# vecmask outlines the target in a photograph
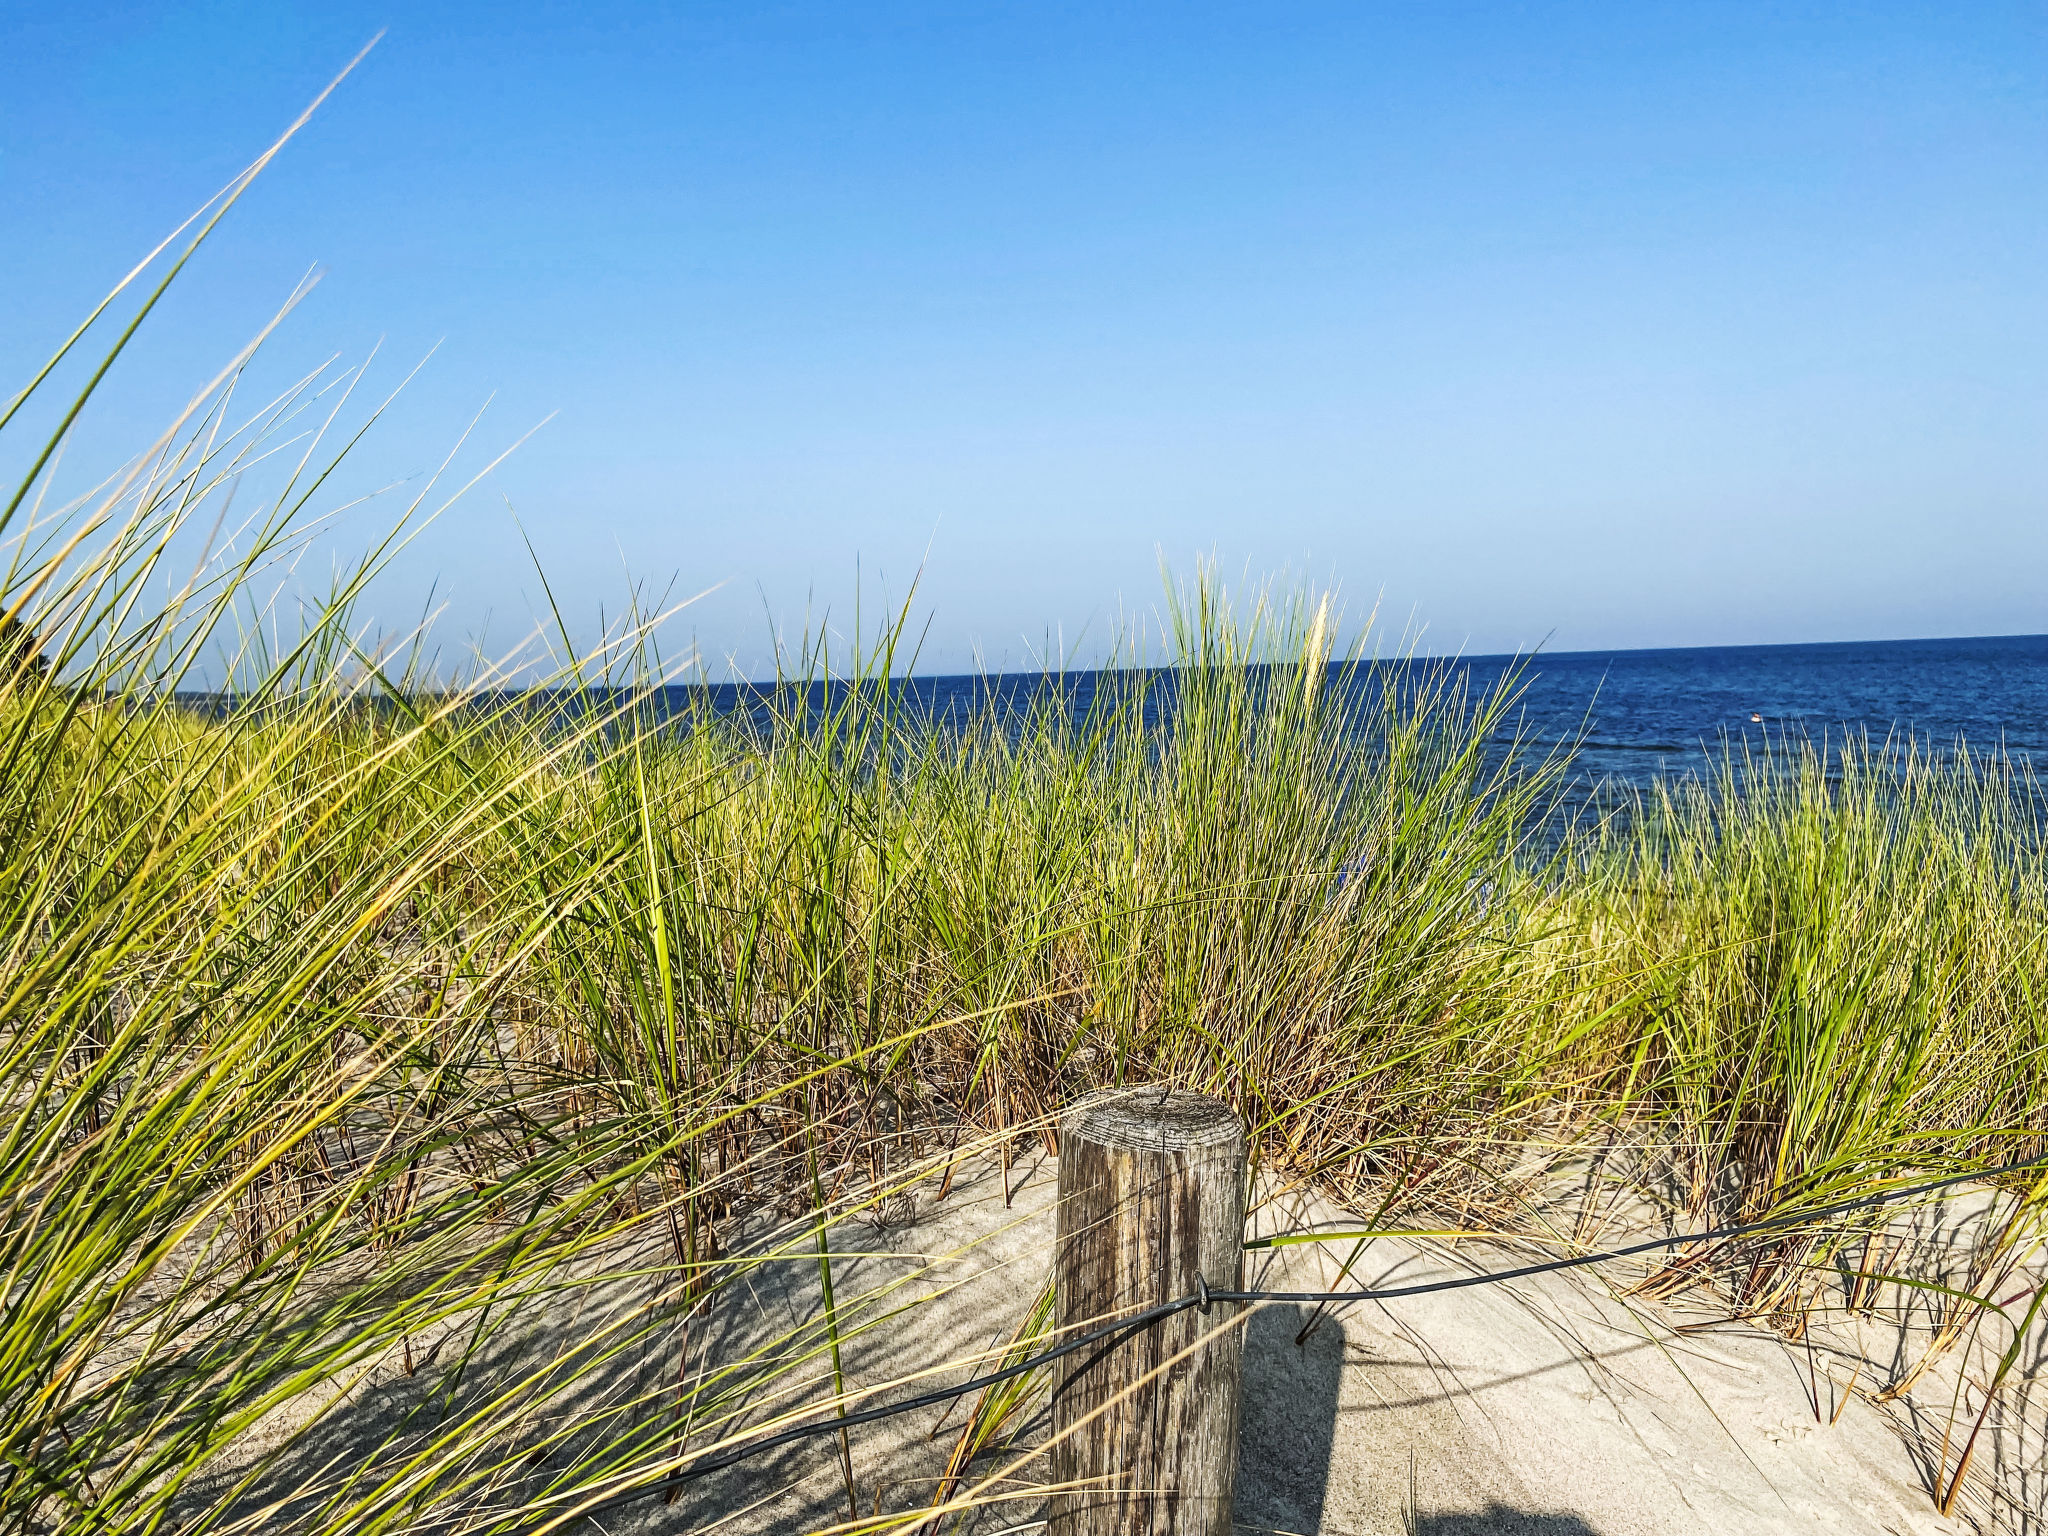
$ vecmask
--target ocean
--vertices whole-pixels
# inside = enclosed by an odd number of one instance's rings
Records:
[[[1641,785],[1663,774],[1700,770],[1720,754],[1722,741],[1749,738],[1760,748],[1797,738],[1840,740],[1845,732],[1866,733],[1873,742],[1910,733],[1937,750],[2001,748],[2040,767],[2048,767],[2048,635],[1537,654],[1527,659],[1527,719],[1540,737],[1554,741],[1585,732],[1578,763],[1583,773]],[[1468,662],[1475,681],[1491,681],[1512,663],[1511,657],[1474,657]]]
[[[1704,770],[1719,757],[1724,741],[1774,750],[1788,741],[1839,742],[1846,732],[1867,734],[1874,743],[1910,733],[1937,750],[2002,747],[2017,757],[2048,768],[2048,635],[1545,653],[1525,657],[1481,656],[1432,661],[1466,670],[1475,688],[1488,688],[1518,664],[1522,669],[1524,738],[1547,743],[1579,741],[1578,779],[1644,786],[1660,776]],[[994,696],[1020,703],[1046,685],[1039,674],[925,676],[897,684],[912,708],[955,719]],[[1070,672],[1058,680],[1071,708],[1084,711],[1108,673]],[[758,690],[729,684],[677,692],[709,696],[714,708],[726,711],[759,703]]]

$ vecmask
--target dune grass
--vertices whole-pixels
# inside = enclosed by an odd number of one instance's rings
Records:
[[[418,652],[368,645],[355,615],[425,498],[365,560],[289,613],[277,580],[355,436],[338,425],[357,377],[317,375],[246,409],[241,357],[160,441],[89,497],[60,503],[49,489],[69,403],[0,522],[10,555],[0,608],[0,1079],[10,1103],[0,1161],[0,1521],[17,1530],[550,1530],[803,1402],[877,1298],[834,1298],[834,1222],[944,1169],[962,1148],[1047,1140],[1059,1106],[1099,1086],[1169,1079],[1239,1104],[1265,1170],[1322,1183],[1369,1217],[1515,1215],[1512,1171],[1535,1148],[1653,1147],[1687,1218],[1762,1217],[1844,1198],[1915,1172],[1991,1167],[2048,1147],[2048,885],[2033,781],[2004,757],[1848,742],[1740,758],[1560,839],[1534,835],[1570,760],[1515,740],[1517,677],[1475,696],[1456,667],[1333,655],[1330,604],[1284,591],[1230,597],[1208,577],[1172,591],[1160,655],[1075,711],[1056,676],[1029,702],[935,722],[887,685],[900,627],[839,658],[807,652],[750,717],[675,704],[648,626],[635,621],[520,694],[492,671],[430,680]],[[1648,1288],[1701,1287],[1791,1327],[1866,1235],[1838,1227],[1677,1258]],[[734,1360],[692,1353],[692,1329],[723,1288],[779,1260],[814,1265],[822,1318]],[[320,1434],[354,1382],[399,1371],[410,1406],[371,1443],[322,1459]],[[184,577],[192,543],[261,469],[273,491]],[[2033,1184],[1982,1261],[1989,1276],[2032,1231]],[[537,1315],[557,1319],[558,1351],[536,1360],[509,1345]],[[234,685],[229,701],[180,701],[204,661]]]

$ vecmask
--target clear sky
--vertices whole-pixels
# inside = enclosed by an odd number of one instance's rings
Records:
[[[1338,582],[1350,605],[1423,626],[1432,649],[1643,646],[2048,631],[2048,14],[2037,4],[762,4],[10,3],[0,13],[0,376],[8,390],[126,266],[262,147],[372,33],[389,33],[224,228],[72,455],[77,464],[138,444],[315,263],[327,276],[279,342],[285,362],[384,347],[388,373],[443,344],[366,461],[393,477],[428,467],[490,396],[483,440],[500,445],[552,411],[556,419],[409,553],[406,581],[449,596],[451,622],[511,638],[539,596],[506,504],[529,526],[560,598],[581,623],[637,577],[719,590],[682,619],[710,653],[759,662],[768,620],[900,592],[921,563],[931,666],[1026,664],[1047,637],[1101,635],[1108,615],[1156,604],[1159,560]]]

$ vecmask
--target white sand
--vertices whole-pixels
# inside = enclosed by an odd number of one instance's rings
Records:
[[[1825,1329],[1797,1345],[1759,1327],[1715,1323],[1712,1310],[1619,1301],[1610,1288],[1641,1276],[1641,1271],[1582,1271],[1328,1313],[1300,1346],[1294,1340],[1309,1311],[1289,1304],[1262,1309],[1249,1323],[1238,1515],[1243,1530],[1336,1534],[1518,1532],[1544,1536],[1677,1536],[1690,1533],[2044,1531],[2042,1401],[2013,1391],[1979,1451],[1956,1519],[1940,1518],[1930,1489],[1963,1353],[1956,1352],[1905,1401],[1881,1406],[1868,1399],[1911,1350],[1896,1320]],[[1009,1205],[993,1175],[969,1182],[922,1220],[885,1235],[850,1226],[843,1241],[932,1256],[967,1250],[931,1271],[959,1287],[857,1341],[847,1356],[854,1381],[878,1385],[916,1366],[1007,1337],[1045,1276],[1057,1165],[1044,1158],[1014,1175]],[[847,1518],[836,1449],[817,1441],[760,1475],[700,1487],[687,1506],[700,1521],[767,1498],[727,1529],[795,1531]],[[862,1513],[910,1506],[952,1440],[927,1441],[936,1412],[858,1430],[853,1455]],[[1513,1265],[1527,1255],[1467,1246],[1456,1254],[1383,1239],[1373,1243],[1351,1283],[1396,1284]],[[1296,1246],[1248,1266],[1247,1284],[1274,1289],[1333,1289],[1349,1244]],[[816,1277],[794,1270],[752,1289],[750,1335],[815,1311]],[[1267,1204],[1254,1219],[1262,1232],[1357,1223],[1312,1197]],[[840,1280],[843,1295],[902,1267],[898,1259],[860,1259]],[[1007,1529],[1038,1513],[1028,1498],[979,1517],[977,1530]]]
[[[1704,1305],[1627,1304],[1613,1293],[1645,1271],[1612,1266],[1327,1313],[1302,1344],[1294,1342],[1308,1311],[1278,1304],[1249,1319],[1237,1517],[1243,1530],[1362,1536],[1519,1532],[1540,1536],[1691,1536],[1695,1533],[2048,1533],[2048,1468],[2042,1395],[2008,1388],[1986,1433],[1955,1520],[1937,1516],[1932,1488],[1958,1382],[1985,1378],[1985,1352],[1954,1351],[1901,1402],[1870,1400],[1914,1355],[1914,1317],[1860,1318],[1792,1344],[1764,1328],[1719,1323]],[[1023,1317],[1050,1267],[1057,1163],[1040,1156],[1003,1175],[990,1166],[893,1226],[851,1220],[835,1230],[835,1249],[866,1254],[837,1266],[849,1385],[899,1397],[972,1374],[959,1366],[904,1386],[902,1378],[1001,1345]],[[696,1482],[675,1505],[653,1497],[572,1530],[765,1532],[817,1530],[849,1518],[836,1441],[820,1437]],[[692,1370],[739,1358],[819,1318],[815,1260],[789,1256],[764,1265],[725,1292],[692,1333]],[[862,1515],[924,1506],[961,1421],[926,1409],[853,1431],[855,1487]],[[1350,1284],[1397,1284],[1524,1263],[1530,1251],[1471,1245],[1448,1249],[1375,1239]],[[319,1461],[384,1434],[421,1385],[388,1369],[349,1400],[296,1459]],[[607,1306],[637,1307],[644,1290],[614,1298],[579,1298],[576,1315],[533,1314],[523,1342],[478,1365],[476,1382],[510,1379],[580,1336]],[[1316,1290],[1339,1286],[1347,1242],[1248,1255],[1248,1285]],[[1956,1270],[1981,1194],[1911,1218],[1927,1240],[1900,1263]],[[675,1350],[664,1336],[588,1387],[592,1396],[661,1393],[674,1378]],[[968,1522],[979,1533],[1034,1526],[1043,1458],[1025,1460],[1002,1487],[1016,1496]],[[1253,1217],[1258,1233],[1357,1224],[1317,1199],[1271,1199]],[[2037,1375],[2048,1345],[2037,1335],[2022,1368]],[[801,1371],[822,1392],[825,1361],[816,1356]],[[976,1464],[973,1479],[1002,1469],[998,1456]],[[1982,1399],[1965,1393],[1962,1434]],[[1608,1243],[1628,1236],[1625,1221],[1599,1234]]]

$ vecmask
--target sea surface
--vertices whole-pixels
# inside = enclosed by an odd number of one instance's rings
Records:
[[[1787,743],[1839,744],[1847,732],[1867,736],[1874,744],[1911,735],[1935,751],[2002,749],[2048,772],[2048,635],[1973,638],[1574,652],[1436,659],[1425,665],[1463,668],[1476,692],[1512,674],[1523,688],[1519,709],[1525,741],[1578,744],[1578,779],[1643,786],[1661,776],[1703,771],[1729,746],[1781,751]],[[938,717],[960,718],[994,698],[1015,705],[1048,686],[1041,675],[922,676],[896,684],[906,705]],[[731,684],[677,691],[725,711],[759,706],[759,690]],[[1101,685],[1118,674],[1071,672],[1054,683],[1076,712],[1085,711]],[[1171,684],[1152,693],[1170,708]]]
[[[1864,734],[1874,743],[1911,734],[1936,751],[2001,748],[2048,771],[2048,635],[1537,654],[1525,659],[1528,721],[1544,739],[1566,739],[1582,731],[1579,766],[1587,774],[1640,784],[1665,774],[1699,771],[1720,755],[1724,742],[1770,748],[1788,739],[1838,743],[1846,732]],[[1469,661],[1475,682],[1494,679],[1515,662],[1511,657],[1477,657]]]

